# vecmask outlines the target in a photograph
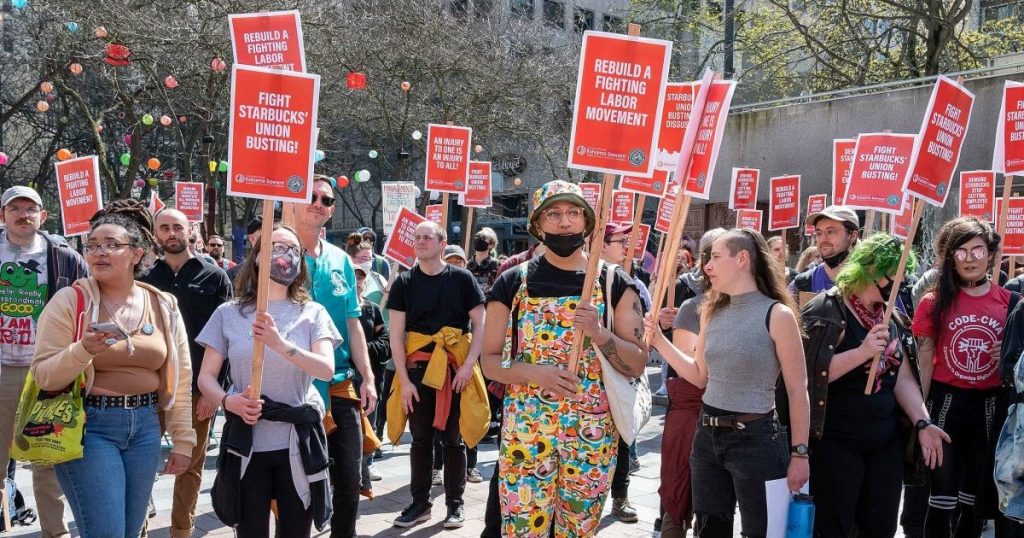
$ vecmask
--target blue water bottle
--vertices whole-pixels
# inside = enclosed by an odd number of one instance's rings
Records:
[[[813,528],[815,507],[813,501],[813,497],[809,495],[796,494],[793,498],[789,507],[788,514],[786,538],[811,538],[813,534]]]

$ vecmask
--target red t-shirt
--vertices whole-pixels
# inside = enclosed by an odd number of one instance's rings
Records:
[[[914,335],[920,337],[930,337],[936,340],[933,377],[938,382],[961,388],[976,389],[988,389],[1000,386],[999,357],[991,353],[993,346],[1002,341],[1011,292],[999,286],[992,285],[988,293],[975,297],[961,290],[942,323],[941,331],[933,325],[932,314],[936,297],[935,292],[928,293],[921,300],[914,318],[912,328]]]

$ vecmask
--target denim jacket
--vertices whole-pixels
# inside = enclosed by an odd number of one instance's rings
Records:
[[[1024,361],[1018,360],[1014,368],[1014,385],[1017,395],[1015,402],[1009,407],[1008,416],[1000,432],[996,446],[994,475],[999,503],[999,509],[1008,518],[1018,521],[1024,521],[1024,405],[1020,402],[1024,401]]]

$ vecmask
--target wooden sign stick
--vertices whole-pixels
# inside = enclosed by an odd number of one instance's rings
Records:
[[[876,216],[876,210],[871,209],[866,211],[865,221],[863,229],[863,233],[864,237],[868,237],[873,233]]]
[[[268,307],[269,299],[269,284],[272,244],[272,237],[274,222],[274,201],[264,199],[263,203],[261,235],[260,240],[260,252],[258,261],[260,269],[258,274],[257,287],[256,314],[266,313]],[[251,388],[247,397],[254,399],[259,399],[261,392],[265,346],[262,342],[254,341],[252,371],[250,384]]]
[[[468,258],[471,253],[471,241],[473,236],[472,231],[473,229],[474,207],[466,207],[467,215],[463,232],[465,237],[465,252]]]
[[[595,212],[596,219],[595,226],[591,239],[584,282],[580,297],[581,302],[589,302],[600,270],[600,255],[604,239],[605,224],[611,211],[612,193],[615,183],[615,175],[605,173],[603,177],[603,182],[598,207]],[[578,330],[573,333],[572,348],[568,371],[578,375],[578,363],[585,348],[583,332]],[[606,298],[606,308],[610,307],[610,299]]]
[[[623,265],[624,269],[627,274],[631,274],[631,271],[634,259],[638,254],[642,256],[643,251],[642,246],[638,244],[642,234],[640,228],[643,209],[646,202],[646,196],[642,194],[638,194],[634,210],[635,213],[630,236],[628,244],[632,246],[626,253],[626,258]]]
[[[916,199],[912,206],[913,213],[912,222],[906,239],[904,243],[899,263],[895,274],[892,278],[892,289],[887,300],[882,324],[887,326],[891,319],[900,287],[903,281],[907,262],[914,238],[923,213],[924,203],[921,199]],[[868,379],[865,387],[864,394],[869,396],[873,392],[880,355],[872,358]]]
[[[1008,208],[1011,195],[1013,175],[1005,175],[1004,180],[1002,198],[1002,202],[999,215],[999,220],[997,230],[998,235],[1002,238],[995,254],[993,272],[991,279],[998,286],[1001,268],[1002,254],[1004,249],[1006,221],[1008,216]],[[1012,274],[1007,276],[1012,279]]]
[[[449,193],[447,192],[442,193],[441,206],[441,220],[440,225],[443,230],[447,230],[448,223],[449,209]],[[450,126],[454,125],[454,121],[447,121],[446,125]]]

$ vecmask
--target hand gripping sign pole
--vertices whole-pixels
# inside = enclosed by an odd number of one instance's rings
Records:
[[[912,204],[913,216],[910,228],[902,249],[900,260],[895,274],[892,278],[892,289],[887,300],[882,325],[888,325],[891,319],[900,287],[903,281],[907,262],[916,232],[924,209],[922,200],[918,199]],[[870,395],[873,390],[880,356],[876,356],[872,359],[864,394]]]
[[[269,303],[269,284],[272,244],[272,237],[274,222],[274,201],[265,199],[262,203],[262,218],[260,244],[260,252],[258,260],[259,267],[269,269],[258,271],[256,313],[263,313],[267,311]],[[259,399],[261,392],[262,379],[265,350],[265,345],[260,342],[254,342],[251,382],[251,388],[248,398]]]
[[[611,174],[604,174],[602,188],[598,206],[595,210],[596,221],[590,244],[586,273],[581,294],[581,301],[589,301],[599,272],[601,259],[600,254],[604,243],[605,225],[610,214],[615,183],[615,176]],[[583,332],[576,330],[572,344],[572,351],[568,367],[569,372],[578,373],[578,362],[585,347]]]

